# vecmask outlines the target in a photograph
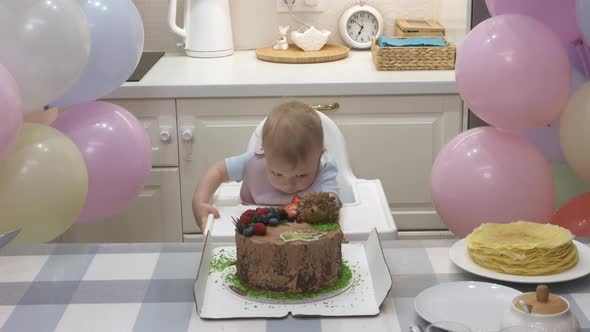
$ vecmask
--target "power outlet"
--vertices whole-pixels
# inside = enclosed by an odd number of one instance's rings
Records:
[[[292,12],[321,12],[325,10],[325,2],[329,0],[276,0],[277,12],[289,12],[289,6]]]

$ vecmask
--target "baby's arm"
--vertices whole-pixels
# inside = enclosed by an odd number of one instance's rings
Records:
[[[192,206],[197,225],[204,231],[208,214],[212,213],[216,219],[220,217],[218,210],[209,203],[210,200],[215,192],[223,182],[229,181],[229,179],[225,163],[223,160],[215,163],[209,167],[201,178],[197,186],[193,196]]]

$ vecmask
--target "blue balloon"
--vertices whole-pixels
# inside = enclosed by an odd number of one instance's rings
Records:
[[[143,50],[144,38],[144,30],[140,14],[131,0],[80,0],[83,9],[91,32],[91,47],[88,62],[81,77],[67,93],[48,105],[61,108],[96,100],[110,93],[126,81],[136,68]]]

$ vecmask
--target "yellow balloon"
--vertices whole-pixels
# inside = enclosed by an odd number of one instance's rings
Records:
[[[88,178],[85,162],[76,145],[68,138],[56,129],[44,125],[25,123],[16,142],[4,159],[0,161],[0,235],[18,228],[23,229],[13,242],[28,243],[50,241],[65,232],[77,219],[84,204],[88,189]]]
[[[569,165],[579,176],[590,181],[590,83],[586,83],[575,92],[570,99],[567,107],[561,116],[560,123],[560,142],[563,153]]]

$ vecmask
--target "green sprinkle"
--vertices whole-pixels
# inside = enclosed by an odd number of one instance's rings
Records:
[[[335,231],[340,229],[339,224],[335,223],[321,223],[319,224],[315,224],[311,225],[317,230],[322,231]]]
[[[346,261],[342,263],[342,275],[334,284],[316,292],[312,293],[296,295],[292,294],[288,294],[266,291],[256,291],[249,288],[240,281],[236,274],[230,274],[225,277],[225,281],[229,284],[240,289],[245,292],[248,297],[255,298],[266,298],[280,300],[299,300],[310,299],[345,288],[349,285],[353,277],[353,273]]]
[[[235,259],[231,258],[227,255],[225,253],[222,249],[212,260],[210,264],[210,269],[209,274],[214,271],[219,272],[221,272],[227,268],[236,265],[237,263]]]

